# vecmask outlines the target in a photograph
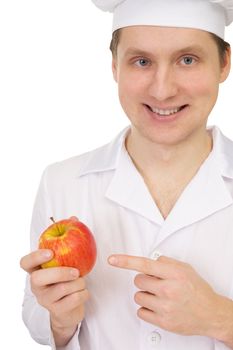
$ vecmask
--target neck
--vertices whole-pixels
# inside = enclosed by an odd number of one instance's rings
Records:
[[[164,145],[154,143],[138,134],[136,130],[133,127],[126,140],[126,148],[135,165],[143,177],[152,176],[161,176],[168,179],[170,177],[179,179],[179,177],[185,174],[195,173],[200,166],[210,153],[212,148],[212,139],[206,129],[198,131],[181,142],[172,145],[168,144]]]

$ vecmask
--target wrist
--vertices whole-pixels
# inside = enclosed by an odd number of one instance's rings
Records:
[[[211,331],[211,336],[219,341],[223,342],[225,344],[230,348],[233,349],[233,302],[232,300],[222,296],[218,295],[218,302],[217,307],[215,311],[215,316],[213,319],[213,327]]]
[[[62,347],[66,346],[74,335],[78,327],[78,323],[77,325],[64,326],[59,324],[51,319],[50,322],[51,326],[51,330],[53,334],[54,341],[57,347]]]

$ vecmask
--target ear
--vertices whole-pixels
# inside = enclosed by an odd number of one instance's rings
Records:
[[[227,48],[225,55],[224,63],[221,63],[221,68],[220,79],[220,83],[224,82],[227,78],[230,72],[231,68],[231,47]]]
[[[112,69],[113,77],[116,83],[117,81],[118,83],[118,75],[117,62],[117,58],[113,56],[112,59]]]

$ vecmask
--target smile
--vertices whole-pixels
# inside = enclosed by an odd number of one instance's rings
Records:
[[[155,113],[160,116],[169,116],[174,114],[180,111],[186,107],[188,105],[184,105],[180,107],[177,107],[169,109],[161,109],[149,106],[150,105],[145,105],[154,113]]]

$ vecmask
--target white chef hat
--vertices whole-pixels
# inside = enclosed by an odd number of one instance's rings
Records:
[[[105,11],[113,12],[113,31],[120,28],[137,25],[151,25],[173,27],[179,27],[200,29],[211,32],[224,39],[225,27],[233,21],[233,0],[92,0],[96,6]]]

